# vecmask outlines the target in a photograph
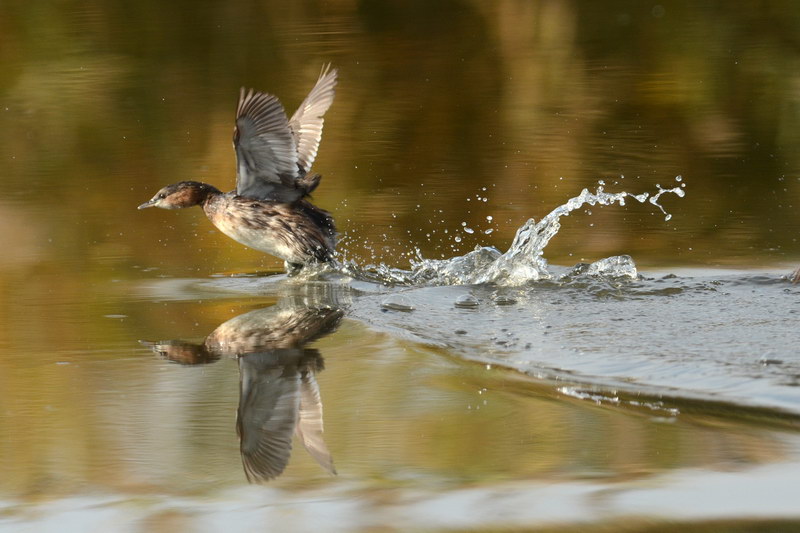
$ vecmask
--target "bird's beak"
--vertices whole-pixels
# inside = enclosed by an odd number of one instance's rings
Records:
[[[156,203],[155,199],[152,199],[138,206],[137,209],[141,210],[146,208],[153,207]]]

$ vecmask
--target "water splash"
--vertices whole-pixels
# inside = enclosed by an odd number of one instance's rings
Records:
[[[349,275],[386,284],[419,285],[446,285],[491,283],[510,286],[518,285],[533,281],[552,278],[543,255],[544,249],[561,228],[560,219],[583,206],[608,206],[616,204],[624,207],[627,197],[642,203],[648,201],[663,213],[667,222],[672,217],[659,203],[660,196],[669,193],[684,197],[682,177],[678,176],[675,180],[681,184],[673,188],[662,188],[659,184],[657,193],[632,194],[627,192],[609,193],[604,190],[604,182],[600,181],[595,193],[584,188],[579,195],[570,199],[537,222],[532,218],[519,228],[510,247],[504,254],[492,247],[478,247],[465,255],[443,260],[426,259],[416,250],[416,259],[411,261],[411,270],[404,270],[383,265],[370,265],[361,269],[352,262],[342,265],[342,270]],[[600,260],[588,266],[585,274],[635,278],[638,272],[630,256],[618,256]]]

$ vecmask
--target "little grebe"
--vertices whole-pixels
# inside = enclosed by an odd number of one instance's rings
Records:
[[[315,86],[289,121],[276,96],[241,88],[233,139],[237,162],[236,190],[224,193],[211,185],[194,181],[183,181],[164,187],[149,201],[139,205],[138,209],[153,207],[176,209],[200,205],[211,222],[226,235],[247,246],[284,259],[288,270],[294,271],[309,263],[331,262],[337,237],[334,222],[329,213],[315,206],[305,199],[319,184],[321,175],[309,173],[320,143],[325,113],[332,103],[337,79],[337,70],[324,67]]]

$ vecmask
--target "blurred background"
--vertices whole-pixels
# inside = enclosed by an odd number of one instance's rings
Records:
[[[157,266],[170,272],[196,268],[205,271],[277,268],[280,263],[230,241],[211,227],[199,212],[137,212],[134,208],[165,184],[184,179],[207,181],[226,191],[233,188],[235,171],[231,137],[238,88],[243,85],[275,93],[291,113],[311,88],[322,64],[331,61],[341,72],[336,100],[328,115],[315,170],[325,176],[314,200],[334,214],[345,238],[342,250],[352,259],[406,266],[403,254],[418,246],[426,257],[452,256],[481,244],[506,249],[520,223],[540,216],[603,179],[608,190],[638,193],[673,184],[679,174],[686,184],[687,198],[664,197],[663,204],[674,217],[667,223],[652,205],[597,210],[573,217],[545,253],[551,262],[567,265],[619,253],[630,253],[640,265],[726,265],[743,268],[790,263],[800,258],[798,201],[800,12],[792,2],[760,2],[731,8],[726,2],[582,2],[363,1],[123,3],[103,2],[6,3],[0,25],[0,167],[6,190],[0,201],[0,232],[7,247],[0,267],[12,271],[48,267],[86,272],[97,264]],[[462,221],[476,233],[464,233]]]

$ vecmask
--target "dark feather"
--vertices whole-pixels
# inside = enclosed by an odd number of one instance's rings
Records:
[[[291,202],[301,198],[304,193],[295,186],[298,175],[297,148],[283,108],[274,95],[241,89],[233,140],[237,158],[237,193],[242,196],[266,200]]]

